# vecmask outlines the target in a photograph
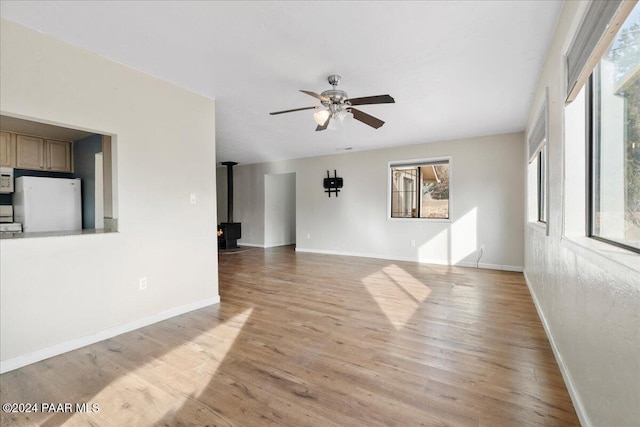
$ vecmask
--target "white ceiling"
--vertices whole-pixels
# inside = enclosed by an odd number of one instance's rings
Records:
[[[558,1],[384,1],[238,2],[171,1],[85,2],[78,1],[24,2],[1,0],[0,15],[40,31],[216,100],[217,160],[248,163],[331,154],[346,147],[361,150],[510,132],[523,130],[539,74],[562,4]],[[317,100],[298,91],[302,89],[320,92],[330,88],[325,78],[332,73],[342,75],[341,87],[351,98],[390,93],[397,104],[362,106],[362,110],[387,122],[378,131],[356,121],[341,130],[316,132],[311,110],[272,116],[268,112],[315,105]]]

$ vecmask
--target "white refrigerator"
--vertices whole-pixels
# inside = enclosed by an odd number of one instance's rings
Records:
[[[22,224],[23,232],[40,232],[82,230],[81,179],[50,178],[25,176],[15,179],[15,186],[13,198],[14,214],[14,221]]]

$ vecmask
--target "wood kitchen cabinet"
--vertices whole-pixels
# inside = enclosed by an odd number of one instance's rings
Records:
[[[17,151],[15,167],[22,169],[37,170],[45,170],[59,172],[73,172],[72,153],[72,142],[66,141],[50,140],[31,136],[21,135],[17,135],[16,140],[16,145]]]
[[[0,132],[0,167],[15,167],[16,151],[15,141],[14,136],[8,132]]]
[[[45,169],[58,172],[72,172],[72,143],[67,141],[45,140]]]
[[[17,145],[17,150],[16,167],[22,169],[41,170],[45,170],[44,153],[44,139],[25,135],[17,135],[16,141]]]

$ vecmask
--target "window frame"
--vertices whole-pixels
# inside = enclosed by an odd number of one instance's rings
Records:
[[[546,225],[548,221],[548,148],[546,138],[536,156],[537,158],[537,222]]]
[[[387,165],[387,191],[386,216],[388,221],[417,221],[440,222],[450,223],[452,216],[452,179],[453,173],[452,160],[452,156],[435,157],[412,159],[393,161],[389,161]],[[448,173],[449,179],[448,218],[442,218],[407,217],[392,217],[392,200],[393,196],[392,181],[392,168],[406,166],[414,166],[437,163],[444,163],[448,163],[449,169]],[[421,188],[418,184],[417,189]]]
[[[596,100],[595,91],[595,75],[600,64],[599,61],[595,68],[593,69],[585,86],[585,114],[586,132],[585,143],[586,147],[585,184],[586,193],[585,202],[585,232],[587,237],[601,242],[640,254],[640,249],[617,241],[608,239],[594,234],[594,210],[595,196],[594,175],[597,170],[595,162],[598,151],[596,146],[598,139],[596,135],[595,118],[595,104]]]
[[[527,197],[527,223],[544,232],[545,236],[549,236],[549,147],[549,88],[546,86],[543,101],[535,120],[528,132],[527,139],[528,154],[527,163],[528,167],[532,167],[535,162],[536,173],[534,186],[532,182],[534,178],[528,175],[527,182],[527,191],[535,192],[535,198]]]

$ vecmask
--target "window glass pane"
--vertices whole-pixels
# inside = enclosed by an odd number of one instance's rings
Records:
[[[391,218],[449,218],[449,166],[448,161],[430,162],[425,162],[421,164],[414,163],[407,165],[391,167]]]
[[[392,168],[392,217],[408,218],[417,216],[417,197],[416,193],[417,183],[418,168],[413,167],[407,168],[397,167],[399,168]]]
[[[538,168],[538,221],[546,223],[547,221],[547,194],[546,190],[547,186],[547,147],[545,143],[537,156]]]
[[[422,190],[421,218],[440,218],[445,219],[449,217],[449,164],[442,164],[425,166],[421,167],[421,172],[422,180],[421,184]]]
[[[640,250],[640,6],[637,5],[617,35],[613,43],[595,70],[593,78],[593,134],[592,161],[591,234],[609,240]]]

